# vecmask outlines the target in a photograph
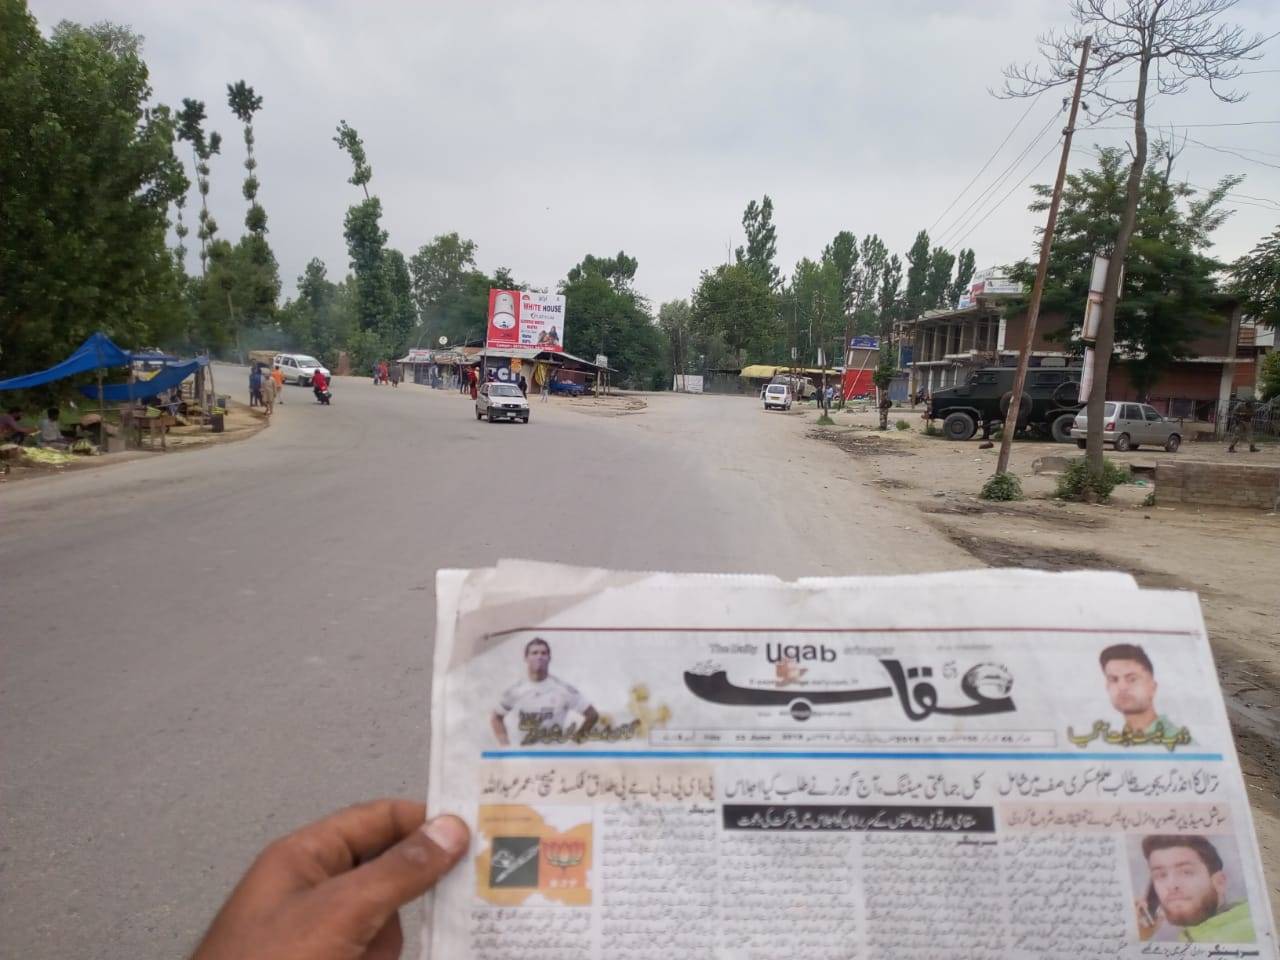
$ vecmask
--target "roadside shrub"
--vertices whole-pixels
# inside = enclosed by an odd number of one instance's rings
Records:
[[[910,423],[903,419],[898,419],[895,424],[897,430],[902,431],[910,430]]]
[[[834,421],[824,412],[816,421],[819,426],[834,426]]]
[[[1055,497],[1068,500],[1105,502],[1115,487],[1128,481],[1129,473],[1108,458],[1104,458],[1102,475],[1098,478],[1092,475],[1086,458],[1080,457],[1070,461],[1058,480]]]
[[[926,436],[935,437],[939,437],[943,436],[943,431],[939,428],[931,421],[927,421],[924,431]]]
[[[1147,507],[1154,507],[1156,504],[1156,494],[1154,490],[1147,494],[1142,502],[1142,506]]]
[[[979,496],[982,499],[990,501],[1012,501],[1024,499],[1020,482],[1016,476],[1010,473],[998,473],[988,480],[981,490]]]

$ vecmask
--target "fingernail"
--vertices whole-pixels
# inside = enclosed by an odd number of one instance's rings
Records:
[[[436,845],[451,856],[458,856],[468,847],[470,838],[468,827],[456,816],[444,815],[427,822],[422,828],[426,836]]]

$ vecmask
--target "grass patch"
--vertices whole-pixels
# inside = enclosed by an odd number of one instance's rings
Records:
[[[898,419],[895,424],[896,429],[900,431],[906,431],[910,429],[910,423],[903,419]]]
[[[988,480],[979,493],[981,499],[991,501],[1012,501],[1024,499],[1020,482],[1016,476],[1010,473],[998,473]]]
[[[1094,476],[1090,469],[1086,458],[1082,457],[1070,461],[1058,480],[1055,496],[1060,499],[1089,502],[1105,502],[1110,496],[1116,486],[1128,482],[1130,478],[1129,472],[1108,458],[1104,458],[1102,476]]]
[[[816,421],[818,426],[834,426],[834,421],[825,412]]]
[[[939,437],[943,436],[943,431],[934,425],[932,421],[927,421],[924,430],[924,435],[932,437]]]

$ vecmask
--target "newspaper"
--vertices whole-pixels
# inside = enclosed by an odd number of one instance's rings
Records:
[[[439,572],[428,809],[458,813],[473,826],[473,849],[426,902],[421,957],[488,960],[670,960],[674,958],[903,958],[1276,957],[1275,930],[1246,794],[1197,599],[1192,593],[1142,590],[1125,574],[1002,572],[783,581],[770,577],[622,573],[505,561],[493,569]]]

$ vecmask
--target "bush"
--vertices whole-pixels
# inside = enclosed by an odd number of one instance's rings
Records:
[[[1260,399],[1264,402],[1276,397],[1280,397],[1280,352],[1273,351],[1264,358],[1260,368],[1259,383]]]
[[[898,419],[895,424],[897,430],[901,431],[905,431],[910,429],[910,425],[908,421],[902,419]]]
[[[819,426],[830,426],[834,425],[834,421],[824,412],[816,421]]]
[[[1094,477],[1089,468],[1087,458],[1082,457],[1071,460],[1059,479],[1055,496],[1067,500],[1106,502],[1115,486],[1128,482],[1130,472],[1118,466],[1108,458],[1104,458],[1102,477]]]
[[[1152,507],[1156,506],[1156,494],[1154,490],[1147,494],[1142,502],[1142,506],[1147,507]]]
[[[1020,482],[1015,475],[1006,472],[996,474],[985,483],[978,497],[990,501],[1012,501],[1024,499]]]
[[[942,430],[934,425],[932,421],[927,421],[924,431],[926,436],[935,437],[940,437],[944,435]]]

